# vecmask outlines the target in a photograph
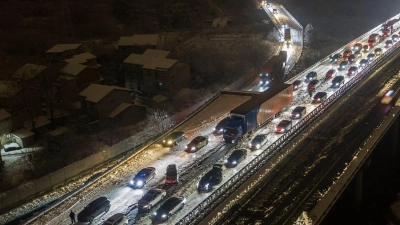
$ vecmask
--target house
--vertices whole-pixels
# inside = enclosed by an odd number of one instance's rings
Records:
[[[121,103],[132,103],[132,96],[131,98],[132,90],[130,89],[113,86],[109,86],[96,84],[92,84],[79,93],[81,100],[81,108],[94,120],[103,120],[109,116]]]
[[[116,107],[108,116],[109,122],[111,122],[115,125],[124,125],[129,124],[136,123],[145,119],[147,114],[147,111],[146,106],[134,104],[126,103],[122,103]]]
[[[160,49],[163,43],[163,39],[160,34],[136,34],[132,36],[121,36],[118,42],[118,49],[127,52],[142,54],[147,49]]]
[[[11,133],[11,140],[9,141],[15,142],[20,146],[23,148],[27,147],[33,144],[34,144],[35,140],[34,139],[34,133],[26,129],[22,128]]]
[[[61,99],[69,102],[73,102],[79,100],[79,93],[84,90],[87,86],[94,83],[98,83],[101,81],[100,74],[98,69],[79,64],[68,64],[60,70],[60,75],[58,78]]]
[[[127,71],[125,74],[125,87],[128,88],[132,89],[137,90],[138,86],[138,82],[141,83],[142,81],[141,76],[142,78],[142,67],[151,59],[155,57],[164,58],[165,58],[169,55],[170,51],[157,50],[153,49],[148,49],[142,54],[131,54],[123,61],[124,65],[127,69]]]
[[[53,63],[62,61],[63,60],[71,57],[72,55],[77,53],[80,49],[81,44],[57,44],[45,52],[45,57]]]
[[[65,60],[64,61],[70,64],[81,64],[90,67],[94,67],[98,65],[97,63],[96,56],[88,52],[87,52],[75,55],[72,56],[72,57]]]
[[[43,133],[51,128],[50,127],[51,122],[47,117],[43,116],[37,116],[37,117],[24,121],[24,128],[31,131],[35,131],[39,133]]]

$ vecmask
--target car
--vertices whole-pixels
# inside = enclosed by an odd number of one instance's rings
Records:
[[[334,77],[336,75],[337,71],[335,69],[332,69],[328,70],[326,74],[326,78],[329,78],[327,79]]]
[[[315,90],[316,86],[319,82],[319,80],[313,80],[308,84],[307,89],[310,90]]]
[[[373,61],[375,58],[375,54],[371,53],[369,54],[368,54],[367,58],[369,62]]]
[[[361,69],[365,68],[368,64],[369,63],[368,59],[362,59],[361,61],[360,59],[359,66],[360,70]]]
[[[347,61],[351,64],[355,63],[356,61],[356,56],[353,54],[351,55],[347,58]]]
[[[393,42],[397,42],[399,39],[399,35],[395,34],[393,35],[392,36],[392,40]]]
[[[382,48],[377,48],[374,50],[374,54],[378,56],[379,55],[381,55],[383,51]]]
[[[339,53],[336,54],[332,56],[330,56],[330,62],[333,63],[337,63],[343,60],[343,55]]]
[[[391,89],[392,90],[388,90],[385,94],[383,98],[381,99],[381,103],[384,104],[390,104],[392,101],[395,94],[396,96],[396,92],[395,91]]]
[[[349,68],[348,71],[348,75],[350,76],[354,75],[358,73],[358,67],[357,66],[353,66]]]
[[[185,133],[180,131],[176,131],[178,132],[174,132],[165,137],[162,141],[162,145],[165,147],[172,147],[178,145],[178,143],[185,139]]]
[[[305,80],[306,83],[308,83],[313,80],[317,79],[317,73],[315,71],[311,71],[313,72],[310,72],[306,75]]]
[[[4,151],[7,152],[18,150],[19,150],[23,148],[18,144],[14,142],[6,144],[4,146]]]
[[[239,163],[247,158],[247,150],[245,149],[236,149],[238,150],[234,150],[231,154],[226,160],[225,162],[225,166],[229,168],[236,167]]]
[[[267,134],[259,134],[255,136],[249,144],[249,148],[253,150],[255,150],[259,149],[266,143],[268,139],[267,138]]]
[[[277,9],[274,8],[273,10],[273,14],[278,14],[278,13]]]
[[[292,128],[292,121],[290,120],[283,120],[276,126],[275,131],[277,133],[285,133]]]
[[[125,215],[121,213],[116,213],[118,214],[115,214],[102,223],[102,225],[126,225],[128,224],[128,220],[126,216]]]
[[[342,61],[339,65],[339,70],[344,70],[348,68],[349,67],[349,63],[346,59],[346,61]]]
[[[317,92],[314,96],[312,103],[315,104],[320,103],[326,100],[327,98],[327,93],[325,92]]]
[[[179,182],[179,175],[178,170],[176,164],[171,164],[167,166],[166,173],[166,184],[174,184]]]
[[[230,117],[226,117],[220,121],[216,126],[214,129],[214,134],[220,135],[224,133],[223,132],[228,121],[229,121]]]
[[[197,151],[208,144],[208,136],[197,136],[187,145],[185,151],[188,152],[195,152]]]
[[[306,107],[304,106],[297,106],[292,112],[291,117],[292,121],[294,119],[299,119],[306,114]]]
[[[355,51],[354,54],[356,58],[357,59],[362,57],[363,55],[362,51],[358,50],[360,51]]]
[[[166,194],[166,190],[160,189],[150,189],[146,194],[142,196],[142,197],[138,202],[138,210],[142,212],[147,211],[151,209],[165,198]]]
[[[345,79],[344,80],[344,76],[339,76],[335,77],[332,81],[331,86],[333,88],[337,88],[341,87],[344,83]]]
[[[223,168],[222,170],[223,165],[219,164],[215,164],[212,169],[202,176],[202,177],[197,184],[197,188],[198,192],[208,192],[212,190],[212,187],[220,183],[222,183],[221,182],[223,178]]]
[[[134,188],[144,188],[147,183],[156,176],[156,168],[152,167],[147,167],[142,169],[141,169],[129,183],[130,186]]]
[[[354,53],[351,51],[353,50],[347,49],[343,52],[343,58],[345,58],[345,59]]]
[[[363,48],[362,52],[363,51],[365,53],[369,52],[370,48],[370,46],[368,45],[364,45]]]
[[[352,50],[355,51],[361,51],[363,47],[362,43],[357,43],[353,45]]]
[[[393,41],[391,40],[387,40],[385,43],[386,48],[389,48],[393,46]]]
[[[282,27],[283,29],[287,28],[287,24],[286,23],[282,23]]]
[[[79,222],[87,222],[91,223],[94,219],[96,217],[103,213],[107,213],[109,210],[111,206],[110,200],[103,196],[94,200],[84,207],[84,209],[79,213],[78,214],[77,218]]]
[[[153,224],[157,224],[162,223],[166,221],[174,214],[183,208],[185,204],[186,200],[186,198],[182,196],[175,196],[177,197],[172,197],[170,198],[166,201],[158,208],[156,212],[153,213],[153,218],[152,220]]]
[[[292,85],[293,85],[293,89],[294,91],[299,89],[303,86],[303,82],[300,80],[295,80]]]

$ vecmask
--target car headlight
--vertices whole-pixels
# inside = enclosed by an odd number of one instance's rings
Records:
[[[154,212],[153,215],[156,216],[157,214],[157,212]]]
[[[298,117],[301,115],[299,113],[295,115]]]
[[[174,142],[170,140],[166,143],[171,144]]]
[[[143,185],[143,181],[139,180],[139,182],[138,180],[136,184],[138,185],[136,186],[142,186]]]
[[[208,188],[209,187],[209,183],[208,182],[205,186],[205,188]]]
[[[222,128],[221,127],[220,132],[223,132],[225,130]]]
[[[268,81],[264,82],[267,84],[270,82]]]
[[[199,181],[197,184],[197,189],[199,186]]]
[[[132,184],[133,186],[134,182],[133,179],[132,181],[131,179],[130,184]]]
[[[196,147],[192,147],[191,150],[196,150]]]
[[[284,132],[286,130],[283,128],[282,127],[281,132]]]
[[[188,146],[186,144],[185,148],[188,149]]]
[[[225,163],[228,163],[228,161],[229,160],[225,159]]]
[[[261,147],[260,144],[256,144],[256,148],[260,148]]]
[[[164,143],[167,141],[163,140],[163,144]]]
[[[249,143],[249,147],[253,146],[251,145],[253,144]]]
[[[294,88],[297,88],[297,86],[294,86]]]
[[[232,164],[237,164],[237,161],[233,161]]]
[[[164,214],[163,213],[162,218],[166,218],[167,216],[168,215]]]
[[[263,81],[260,81],[260,84],[263,84]]]

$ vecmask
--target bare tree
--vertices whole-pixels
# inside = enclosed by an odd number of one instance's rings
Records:
[[[167,130],[175,124],[175,123],[168,114],[165,110],[160,110],[158,109],[154,111],[148,116],[148,123],[150,128],[157,134],[161,133]]]
[[[306,28],[304,30],[304,43],[307,45],[309,45],[312,39],[313,29],[313,27],[311,23],[309,24],[307,24]]]

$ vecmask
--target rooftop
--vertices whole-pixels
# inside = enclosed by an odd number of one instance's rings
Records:
[[[115,86],[110,86],[95,84],[91,84],[79,94],[81,96],[87,98],[84,100],[96,103],[98,102],[112,91],[115,90],[120,90],[132,92],[132,90],[131,89],[123,88]]]
[[[62,71],[62,73],[74,76],[76,76],[86,68],[87,68],[87,66],[79,64],[67,64],[65,67],[60,70],[61,73]]]
[[[124,103],[122,103],[116,107],[108,116],[109,118],[113,118],[128,108],[134,104]]]
[[[96,56],[88,52],[86,52],[81,54],[75,55],[71,58],[64,60],[65,62],[69,63],[73,63],[78,64],[85,63],[89,60],[91,59],[95,59],[96,57]]]
[[[44,126],[48,124],[50,124],[50,120],[48,119],[44,116],[38,116],[33,119],[34,125],[35,123],[35,128],[39,128]],[[29,120],[24,121],[24,127],[29,130],[33,130],[32,122],[29,118]]]
[[[4,109],[0,109],[0,121],[2,121],[6,119],[11,117],[12,115]]]
[[[34,133],[29,130],[25,129],[26,128],[21,128],[23,129],[20,129],[16,131],[12,132],[12,134],[20,138],[22,138],[29,137],[34,135]]]
[[[11,98],[17,94],[22,88],[21,88],[16,81],[6,80],[2,80],[4,81],[0,81],[0,97],[3,98],[7,99]]]
[[[148,45],[157,45],[158,41],[158,38],[161,36],[158,34],[136,34],[132,36],[121,36],[118,43],[118,46],[123,46]]]
[[[126,63],[136,65],[140,65],[142,66],[152,58],[154,57],[165,58],[167,57],[170,52],[170,51],[157,50],[153,49],[147,49],[142,55],[138,54],[132,54],[127,57],[124,61],[124,63]]]
[[[178,60],[162,58],[155,57],[155,58],[150,59],[143,67],[144,69],[159,70],[165,71],[170,69]]]
[[[27,80],[29,80],[33,78],[45,70],[47,67],[45,66],[34,64],[27,63],[16,71],[13,76],[13,78]]]
[[[155,96],[151,99],[154,101],[158,103],[160,103],[168,99],[166,96],[159,94]]]
[[[46,51],[46,53],[60,53],[70,50],[74,50],[78,48],[81,44],[58,44],[54,46],[53,47]]]

